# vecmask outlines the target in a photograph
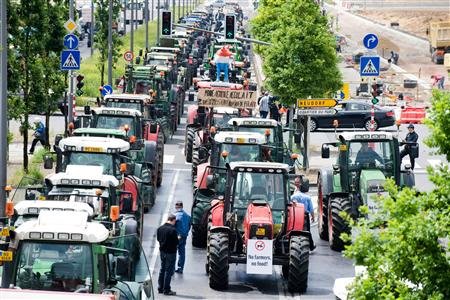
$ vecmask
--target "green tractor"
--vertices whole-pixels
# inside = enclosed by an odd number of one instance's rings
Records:
[[[377,210],[375,196],[385,194],[384,185],[386,178],[392,178],[399,187],[411,187],[415,185],[414,175],[408,164],[403,171],[401,168],[401,161],[399,153],[399,146],[406,144],[400,141],[389,132],[366,133],[352,132],[344,132],[339,135],[337,142],[322,144],[322,158],[330,158],[330,146],[339,148],[337,161],[332,170],[322,169],[318,175],[318,208],[319,212],[318,223],[319,237],[324,240],[328,240],[332,250],[343,251],[345,244],[341,237],[341,233],[350,233],[350,228],[340,212],[345,212],[355,219],[361,216],[359,209],[363,204],[369,208],[369,214]],[[410,145],[415,146],[416,142]]]

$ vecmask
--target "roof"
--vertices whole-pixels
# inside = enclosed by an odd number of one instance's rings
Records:
[[[108,96],[107,94],[104,98],[105,101],[118,99],[121,100],[130,100],[128,99],[144,101],[151,99],[149,95],[141,94],[109,94]]]
[[[143,115],[142,114],[139,110],[126,108],[122,108],[102,107],[97,107],[99,108],[94,108],[93,110],[97,115],[106,114],[110,115],[125,116],[135,116],[140,117]]]
[[[233,125],[236,121],[236,125],[246,127],[244,126],[251,127],[277,127],[279,123],[275,120],[271,119],[267,119],[255,118],[250,117],[248,118],[231,118],[228,122],[229,125]]]
[[[289,167],[288,165],[283,163],[263,162],[254,162],[239,161],[235,162],[231,162],[230,165],[231,170],[236,171],[247,171],[251,172],[256,170],[263,171],[263,172],[267,170],[268,174],[272,172],[269,170],[274,170],[276,173],[279,169],[278,173],[283,172],[289,172]]]
[[[342,136],[346,141],[355,140],[381,140],[379,139],[386,140],[392,140],[394,136],[391,132],[379,131],[375,131],[377,132],[343,132],[339,135]]]
[[[74,129],[73,135],[76,136],[91,136],[110,137],[114,137],[123,139],[127,137],[126,131],[118,129],[97,128],[79,128],[75,130]]]
[[[150,52],[180,52],[180,48],[178,47],[151,47],[150,50]]]
[[[266,139],[265,136],[259,133],[246,132],[224,131],[219,131],[214,137],[215,142],[224,143],[247,144],[262,144],[266,143]]]
[[[32,220],[24,223],[15,230],[19,240],[34,240],[78,242],[101,243],[107,239],[109,235],[109,231],[101,223],[93,222],[88,222],[88,212],[57,211],[41,211],[37,220]]]
[[[54,201],[50,200],[48,201],[44,200],[24,200],[17,203],[14,207],[19,215],[38,215],[41,210],[55,211],[82,211],[87,212],[89,216],[93,216],[94,212],[92,207],[89,204],[81,202]]]
[[[105,153],[115,153],[113,151],[124,152],[130,149],[130,145],[128,142],[121,139],[104,137],[78,136],[76,137],[71,137],[65,138],[60,141],[60,148],[66,151],[92,152]]]
[[[223,82],[202,81],[201,81],[197,81],[197,86],[199,89],[204,88],[215,89],[213,88],[221,89],[240,90],[244,89],[243,88],[243,85],[239,84]]]
[[[82,299],[91,300],[113,300],[115,299],[114,295],[98,294],[81,293],[65,292],[47,291],[35,290],[11,289],[0,289],[1,300],[22,300],[26,299],[41,300],[58,300],[62,299],[69,300],[84,300]]]
[[[73,186],[92,187],[100,187],[119,186],[119,181],[114,176],[110,175],[103,175],[103,166],[81,165],[68,165],[66,168],[66,172],[61,172],[47,176],[46,179],[50,181],[54,186],[61,185]]]
[[[235,108],[229,107],[214,107],[213,109],[213,113],[220,114],[238,114],[239,110]]]

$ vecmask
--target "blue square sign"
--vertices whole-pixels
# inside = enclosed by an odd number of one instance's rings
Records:
[[[380,57],[378,56],[362,56],[360,59],[360,76],[379,76],[380,72]]]
[[[63,50],[61,54],[61,61],[60,66],[61,70],[79,70],[80,68],[80,51],[76,50]]]

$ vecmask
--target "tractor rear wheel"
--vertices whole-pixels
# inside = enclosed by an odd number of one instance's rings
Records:
[[[342,233],[350,233],[350,229],[346,221],[340,215],[341,211],[351,214],[351,203],[349,199],[345,198],[332,198],[329,200],[328,213],[328,228],[329,242],[330,248],[336,251],[343,251],[346,244],[340,237]]]
[[[287,277],[288,283],[288,290],[293,293],[297,292],[302,293],[306,291],[308,282],[309,256],[310,249],[308,237],[304,236],[293,236],[290,242],[289,265],[289,269],[283,268],[283,276]],[[288,274],[284,274],[288,271]]]
[[[209,255],[209,285],[212,289],[219,290],[223,290],[228,288],[229,280],[228,276],[229,264],[229,245],[228,234],[221,232],[215,232],[210,234]]]
[[[192,159],[192,169],[191,173],[192,177],[192,181],[195,183],[196,182],[197,172],[197,167],[200,163],[199,154],[198,150],[193,150]]]
[[[187,130],[186,135],[185,154],[186,158],[186,162],[190,163],[192,162],[193,146],[194,141],[195,137],[195,132],[193,128],[188,127]]]
[[[327,216],[328,210],[328,206],[326,201],[324,201],[323,189],[321,175],[319,173],[317,182],[318,188],[318,214],[319,212],[318,221],[318,227],[319,237],[323,240],[327,241],[328,239],[328,221]]]

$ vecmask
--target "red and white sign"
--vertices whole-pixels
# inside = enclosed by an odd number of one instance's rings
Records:
[[[125,60],[125,61],[129,62],[133,61],[134,57],[133,51],[132,53],[129,49],[128,51],[125,52],[123,56]]]
[[[247,259],[246,270],[247,274],[272,274],[273,268],[273,240],[248,239],[247,244]]]

